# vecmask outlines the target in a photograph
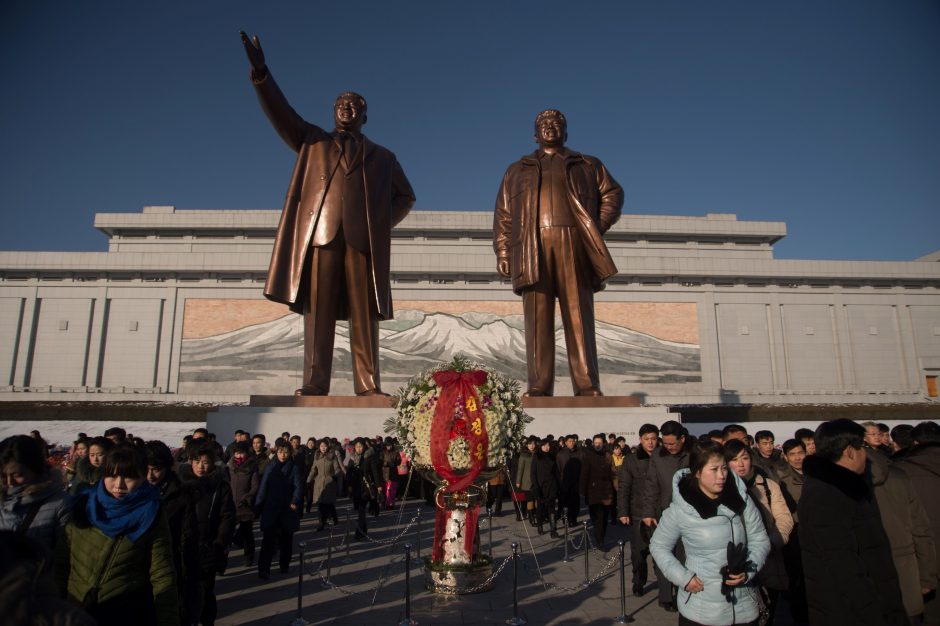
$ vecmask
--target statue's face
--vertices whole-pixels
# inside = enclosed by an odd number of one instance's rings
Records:
[[[334,120],[337,129],[346,130],[358,130],[364,124],[366,119],[365,110],[358,98],[344,95],[339,97],[334,105]]]
[[[564,121],[557,117],[553,116],[546,116],[539,121],[536,131],[536,140],[539,145],[545,147],[562,147],[566,138],[566,125]]]

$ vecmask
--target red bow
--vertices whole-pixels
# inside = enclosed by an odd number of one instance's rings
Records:
[[[488,375],[485,371],[458,372],[452,369],[433,373],[433,379],[441,391],[436,406],[431,431],[431,460],[436,472],[447,481],[446,492],[461,491],[471,484],[486,465],[488,441],[484,418],[476,388],[484,384]],[[447,457],[447,450],[451,440],[458,437],[465,439],[470,447],[471,467],[467,473],[459,475],[454,471]]]

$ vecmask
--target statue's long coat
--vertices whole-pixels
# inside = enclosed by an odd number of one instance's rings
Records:
[[[343,176],[341,145],[331,134],[301,118],[288,103],[269,72],[259,80],[253,80],[262,108],[281,137],[298,155],[288,189],[272,253],[264,294],[268,299],[286,304],[295,312],[302,313],[306,299],[303,295],[309,290],[309,265],[306,261],[317,220],[340,220],[343,208],[324,204],[328,187],[335,176]],[[362,171],[366,202],[364,213],[369,242],[368,256],[371,262],[371,281],[379,319],[392,319],[393,313],[389,273],[391,229],[407,215],[415,201],[414,192],[395,156],[391,151],[372,142],[363,136],[363,164]],[[346,319],[348,312],[344,297],[340,310],[340,319]]]

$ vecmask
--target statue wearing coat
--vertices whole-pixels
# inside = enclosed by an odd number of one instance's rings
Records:
[[[553,395],[555,351],[554,311],[556,298],[560,305],[574,395],[600,396],[593,299],[594,292],[603,289],[605,281],[618,272],[603,239],[604,233],[620,218],[624,192],[599,159],[569,150],[564,146],[567,136],[566,119],[560,111],[550,109],[538,114],[535,124],[535,137],[540,149],[509,166],[502,180],[494,210],[494,246],[499,274],[512,279],[513,291],[523,297],[529,397]]]
[[[251,78],[264,112],[280,136],[297,155],[275,241],[263,295],[304,315],[304,365],[302,386],[295,395],[325,395],[329,394],[336,320],[349,320],[354,392],[358,395],[381,395],[378,344],[378,321],[393,318],[390,279],[391,229],[407,215],[415,201],[415,194],[393,152],[370,141],[360,130],[366,119],[366,103],[363,97],[350,91],[339,96],[334,105],[335,131],[329,132],[304,120],[290,106],[268,70],[257,36],[252,41],[242,32],[242,40],[251,65]]]

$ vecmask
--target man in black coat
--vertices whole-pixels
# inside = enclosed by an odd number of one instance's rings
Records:
[[[663,511],[671,504],[673,477],[676,471],[689,467],[689,452],[686,445],[687,440],[685,428],[674,419],[663,423],[661,430],[661,447],[652,453],[638,513],[644,525],[653,532]],[[658,604],[669,612],[677,612],[676,597],[677,590],[659,569],[654,560],[654,568],[658,582]],[[680,560],[685,560],[681,541],[676,547],[675,551]]]
[[[190,446],[190,465],[180,466],[180,477],[184,485],[196,493],[194,507],[198,530],[198,546],[203,594],[203,602],[199,622],[205,626],[212,626],[217,616],[217,602],[214,589],[217,573],[224,573],[227,563],[227,554],[234,535],[236,520],[235,506],[226,471],[217,467],[218,455],[213,441]]]
[[[619,521],[626,525],[632,524],[630,537],[633,592],[635,596],[642,596],[648,577],[647,555],[649,557],[649,539],[652,531],[642,523],[638,514],[641,507],[651,456],[656,450],[658,446],[659,429],[653,424],[644,424],[639,431],[640,444],[634,453],[626,454],[624,460],[619,469],[617,503]]]
[[[362,540],[367,538],[367,523],[366,510],[370,502],[375,502],[378,495],[378,485],[382,484],[383,476],[377,453],[367,454],[366,440],[357,437],[353,445],[353,450],[345,457],[346,478],[348,482],[353,506],[357,514],[357,525],[355,533],[355,540]]]
[[[544,522],[550,518],[550,535],[553,539],[558,537],[556,524],[555,509],[555,503],[559,492],[560,480],[555,460],[551,454],[551,440],[543,439],[536,450],[532,460],[531,490],[537,501],[537,524],[539,534],[544,534]]]
[[[562,516],[562,511],[566,510],[568,528],[576,526],[580,507],[580,498],[579,489],[582,460],[582,451],[577,448],[577,435],[567,435],[564,440],[564,446],[555,457],[560,477],[560,491],[558,505],[558,516]]]
[[[161,441],[146,442],[144,449],[147,460],[147,481],[160,490],[161,498],[171,533],[181,624],[193,624],[199,621],[203,599],[199,546],[199,528],[196,513],[196,504],[199,494],[194,488],[184,485],[173,469],[174,459],[170,449]]]
[[[912,429],[911,435],[914,445],[898,464],[910,478],[913,487],[925,507],[930,524],[935,546],[940,546],[940,498],[937,497],[940,492],[940,426],[934,422],[922,422]],[[940,599],[935,591],[925,596],[923,624],[936,625],[940,624]],[[940,576],[931,583],[934,590],[940,587]]]
[[[606,449],[605,437],[600,433],[593,436],[591,448],[585,451],[582,457],[582,464],[580,480],[580,489],[585,499],[593,525],[595,540],[598,548],[607,553],[608,548],[605,544],[607,521],[607,508],[613,503],[615,496],[614,490],[612,465],[609,453]]]
[[[799,531],[811,624],[815,626],[905,625],[909,623],[902,601],[897,574],[870,482],[865,476],[866,456],[863,446],[864,428],[846,418],[822,423],[815,432],[816,455],[805,458],[803,469],[806,478],[798,508],[800,522]]]

